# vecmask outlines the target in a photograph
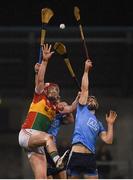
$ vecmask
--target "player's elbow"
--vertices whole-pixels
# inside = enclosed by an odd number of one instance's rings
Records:
[[[102,135],[102,140],[107,144],[112,144],[113,142],[113,138],[111,137],[106,136],[108,135],[104,135],[103,137]]]
[[[76,110],[77,104],[76,102],[76,104],[72,104],[70,107],[70,113],[72,113]]]
[[[113,134],[108,134],[107,132],[103,132],[101,135],[101,139],[107,144],[112,144],[113,142]]]

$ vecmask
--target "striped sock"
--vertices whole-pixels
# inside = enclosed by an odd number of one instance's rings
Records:
[[[50,156],[56,164],[57,160],[61,157],[59,156],[57,151],[54,151],[50,153]]]

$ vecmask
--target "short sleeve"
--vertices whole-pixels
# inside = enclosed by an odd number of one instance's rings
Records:
[[[106,130],[101,121],[99,121],[99,134],[104,131],[106,131]]]

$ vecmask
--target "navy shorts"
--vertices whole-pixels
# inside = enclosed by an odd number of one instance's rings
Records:
[[[89,153],[82,153],[72,152],[72,154],[70,155],[67,167],[67,172],[68,176],[77,176],[84,175],[93,176],[97,176],[98,174],[96,163],[96,159],[95,154]]]

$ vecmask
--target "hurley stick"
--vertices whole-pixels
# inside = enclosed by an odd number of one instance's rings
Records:
[[[85,49],[86,58],[89,59],[88,51],[85,38],[83,30],[83,28],[80,21],[81,21],[80,16],[80,11],[78,7],[76,5],[74,8],[74,14],[75,18],[78,23],[81,37],[81,39],[83,43],[84,51]]]
[[[41,22],[42,24],[41,33],[40,48],[39,58],[38,62],[41,63],[42,59],[42,47],[44,43],[47,29],[47,25],[52,17],[53,17],[54,13],[51,9],[47,8],[45,8],[41,10]]]
[[[67,51],[65,45],[64,44],[60,42],[56,42],[54,46],[54,50],[63,57],[65,63],[68,69],[70,74],[74,81],[78,89],[80,90],[80,87],[79,82],[74,72],[69,59],[67,55]]]

